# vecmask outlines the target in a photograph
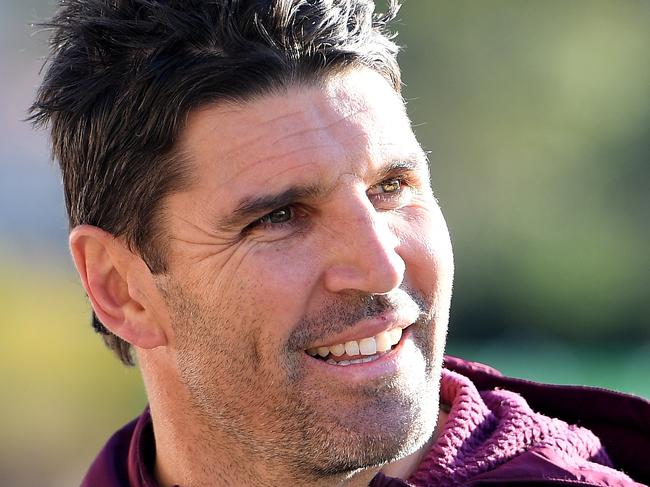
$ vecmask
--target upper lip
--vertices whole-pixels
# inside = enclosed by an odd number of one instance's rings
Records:
[[[330,346],[347,342],[375,336],[382,332],[398,328],[404,329],[412,324],[418,317],[402,315],[395,312],[391,311],[373,317],[360,320],[340,334],[329,336],[310,345],[306,349],[316,348],[326,346]]]

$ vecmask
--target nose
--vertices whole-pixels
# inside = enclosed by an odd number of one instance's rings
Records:
[[[328,243],[328,249],[326,253],[329,257],[324,274],[324,285],[329,292],[339,292],[347,290],[354,290],[377,294],[387,293],[400,286],[404,277],[405,263],[399,253],[400,241],[388,224],[388,215],[375,209],[365,194],[354,195],[337,210],[337,215],[331,228],[331,238]]]

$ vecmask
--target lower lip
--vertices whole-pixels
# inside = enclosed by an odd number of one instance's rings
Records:
[[[391,376],[400,370],[400,363],[406,348],[413,347],[410,330],[407,328],[403,332],[400,342],[393,348],[376,359],[370,362],[360,363],[343,366],[329,364],[323,360],[313,358],[305,353],[305,357],[308,367],[314,367],[318,373],[325,373],[346,380],[353,381],[364,381],[387,376]]]

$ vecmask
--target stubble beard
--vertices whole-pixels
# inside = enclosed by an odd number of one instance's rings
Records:
[[[218,459],[224,454],[231,455],[230,463],[245,469],[240,475],[265,485],[254,464],[265,465],[265,475],[277,470],[278,478],[290,476],[294,481],[314,485],[319,481],[344,478],[362,470],[380,466],[407,455],[420,447],[433,435],[437,419],[440,375],[446,328],[446,317],[425,308],[423,299],[408,293],[423,311],[418,322],[410,327],[412,338],[424,357],[425,369],[418,377],[399,376],[389,381],[356,389],[342,401],[328,397],[328,392],[305,376],[300,362],[301,358],[289,344],[280,354],[280,360],[273,363],[258,348],[260,324],[255,320],[234,323],[220,318],[223,314],[206,300],[198,299],[172,284],[164,289],[178,343],[177,369],[190,397],[190,407],[201,426],[201,449],[214,455],[213,474],[223,478]],[[355,321],[360,313],[373,313],[371,307],[355,298],[355,303],[341,302],[317,314],[321,317],[334,315]],[[305,327],[297,326],[296,339],[305,339]],[[237,463],[232,457],[238,454],[244,457]],[[231,312],[228,316],[247,316]]]

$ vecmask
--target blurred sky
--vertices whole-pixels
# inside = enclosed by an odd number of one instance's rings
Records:
[[[650,395],[647,378],[650,371],[650,160],[650,2],[634,0],[556,0],[416,1],[407,1],[400,17],[398,43],[403,45],[404,92],[419,140],[431,153],[433,185],[448,220],[455,248],[457,272],[450,336],[452,352],[493,363],[509,373],[558,382],[581,382]],[[38,72],[46,52],[46,35],[36,34],[29,24],[49,17],[53,2],[30,0],[0,2],[0,321],[0,379],[5,392],[1,410],[0,475],[3,485],[74,485],[109,433],[139,411],[145,404],[137,371],[122,369],[91,332],[88,319],[89,309],[67,255],[67,227],[58,171],[49,160],[47,138],[23,121],[39,80]]]

